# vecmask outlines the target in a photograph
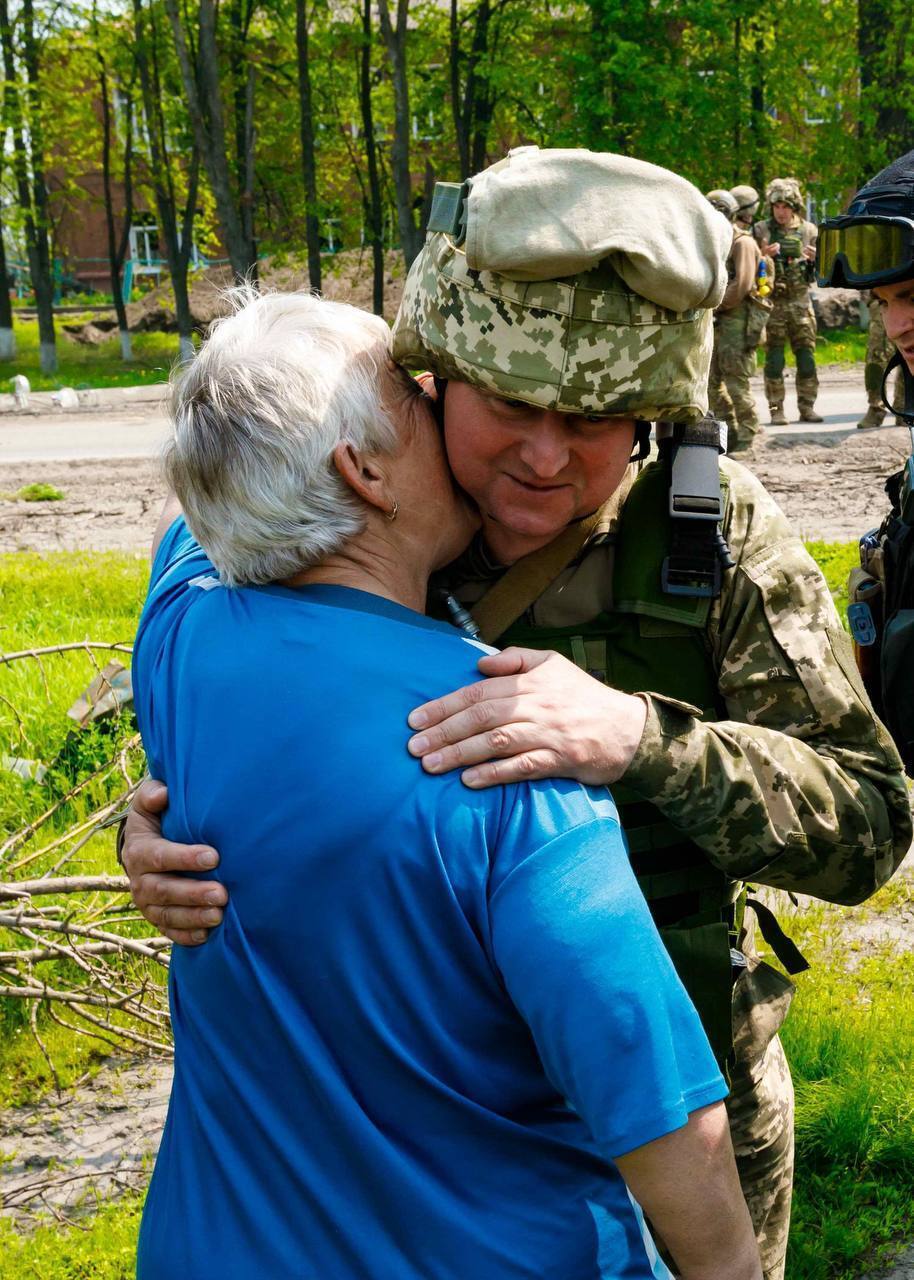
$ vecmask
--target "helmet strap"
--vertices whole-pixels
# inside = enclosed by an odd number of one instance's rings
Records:
[[[914,431],[914,378],[900,353],[896,351],[888,363],[882,376],[881,394],[882,400],[889,412],[903,418],[907,426]],[[904,393],[903,406],[900,410],[888,402],[887,386],[890,376],[895,369],[900,369],[903,382]]]

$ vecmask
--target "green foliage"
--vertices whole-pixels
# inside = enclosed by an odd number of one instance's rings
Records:
[[[69,385],[76,388],[143,385],[166,381],[179,353],[178,336],[174,334],[140,332],[133,335],[134,360],[130,363],[122,361],[117,331],[98,345],[84,344],[59,336],[58,345],[59,364],[57,373],[52,378],[42,374],[39,369],[38,326],[36,320],[21,320],[14,317],[14,329],[17,347],[16,357],[5,365],[5,375],[26,374],[33,391],[53,391]],[[82,322],[82,316],[67,317],[67,323]]]
[[[136,1240],[143,1197],[131,1194],[112,1204],[103,1205],[92,1217],[69,1229],[56,1224],[41,1228],[28,1235],[19,1235],[8,1221],[0,1218],[0,1256],[3,1260],[3,1280],[98,1280],[131,1280],[135,1273]]]

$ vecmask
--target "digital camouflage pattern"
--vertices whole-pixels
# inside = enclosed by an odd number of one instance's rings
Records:
[[[719,314],[716,319],[714,333],[715,341],[709,378],[709,399],[711,412],[728,424],[728,449],[731,453],[739,449],[749,447],[760,428],[750,381],[756,366],[756,347],[746,348],[746,318],[744,310],[748,303],[743,303],[732,312]]]
[[[624,779],[656,803],[666,818],[703,848],[710,862],[735,880],[746,880],[849,905],[863,901],[888,879],[911,843],[911,822],[906,787],[895,747],[869,704],[844,630],[821,572],[764,487],[736,463],[721,459],[721,470],[730,480],[730,499],[724,533],[736,563],[712,609],[707,632],[729,718],[720,723],[698,721],[692,709],[651,695],[644,737]]]
[[[784,378],[785,346],[788,341],[797,361],[797,398],[801,415],[813,413],[818,390],[818,380],[814,356],[817,328],[809,290],[810,278],[805,260],[795,255],[789,262],[781,252],[768,260],[774,262],[775,282],[772,297],[773,308],[768,321],[766,339],[765,389],[772,416],[783,411],[785,392]],[[815,245],[818,228],[797,215],[787,227],[781,227],[772,219],[756,223],[754,233],[763,253],[770,244],[797,239],[803,247]]]
[[[707,379],[712,347],[712,312],[705,308],[673,313],[632,292],[606,262],[588,273],[562,280],[522,282],[491,272],[470,270],[464,255],[445,233],[431,233],[409,272],[393,333],[393,359],[413,369],[430,369],[442,378],[456,378],[481,389],[543,408],[575,413],[597,413],[684,422],[698,421],[707,411]]]
[[[720,465],[730,487],[724,533],[737,567],[725,575],[723,595],[713,604],[706,633],[727,720],[702,720],[697,708],[664,695],[665,673],[659,669],[645,698],[649,711],[642,742],[623,780],[704,851],[709,861],[733,880],[773,886],[851,905],[864,900],[889,878],[911,844],[911,818],[900,760],[887,732],[874,717],[830,593],[818,568],[764,487],[745,469],[724,457]],[[734,1057],[728,1110],[741,1183],[759,1240],[767,1280],[783,1280],[793,1172],[793,1088],[777,1032],[788,1010],[793,984],[753,955],[753,916],[748,911],[741,943],[750,965],[735,985],[733,1000]],[[560,575],[528,611],[529,624],[544,631],[583,625],[613,608],[613,535],[636,469],[630,468],[611,515],[597,528],[582,557]],[[461,603],[470,608],[493,583],[492,570],[467,557],[452,585]]]
[[[770,305],[756,296],[758,268],[761,257],[760,249],[752,236],[737,227],[727,265],[730,282],[714,321],[714,348],[709,379],[709,399],[711,412],[728,424],[728,452],[733,453],[750,447],[760,428],[749,379],[756,370],[756,351],[770,312]],[[727,305],[737,298],[736,305]]]
[[[742,943],[749,962],[733,987],[734,1064],[731,1074],[731,1089],[726,1104],[739,1177],[759,1246],[765,1280],[783,1280],[788,1239],[794,1165],[794,1091],[789,1069],[778,1032],[788,1012],[794,988],[787,978],[753,954],[748,943]]]
[[[805,206],[799,182],[796,178],[787,177],[771,179],[766,189],[766,199],[770,206],[776,203],[784,203],[801,213]]]
[[[868,303],[869,319],[868,336],[864,378],[868,407],[863,419],[856,425],[861,428],[876,428],[882,424],[886,411],[882,393],[884,369],[895,350],[894,344],[888,339],[885,330],[883,313],[877,299],[870,294]],[[890,381],[887,391],[890,405],[896,402],[893,398],[898,392],[900,384],[899,374],[895,373]]]

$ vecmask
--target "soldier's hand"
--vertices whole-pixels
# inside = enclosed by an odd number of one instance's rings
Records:
[[[816,256],[816,250],[814,246],[810,245],[807,245],[802,247],[802,256],[808,261],[814,261]]]
[[[123,863],[130,881],[130,893],[135,904],[144,917],[175,943],[192,946],[205,942],[210,929],[221,923],[227,893],[223,886],[211,880],[192,880],[176,872],[197,872],[214,868],[219,860],[215,849],[201,845],[185,845],[168,841],[161,836],[161,814],[167,806],[167,789],[161,782],[146,779],[137,791],[127,817],[122,855]]]
[[[512,648],[479,660],[479,670],[487,679],[420,706],[407,717],[411,728],[418,731],[408,742],[410,752],[421,759],[425,771],[436,774],[463,767],[462,781],[474,789],[507,782],[566,776],[591,785],[608,784],[622,777],[638,748],[648,711],[644,700],[603,685],[556,652]]]

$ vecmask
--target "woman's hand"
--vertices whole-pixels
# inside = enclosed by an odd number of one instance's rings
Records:
[[[487,679],[420,706],[407,717],[410,727],[417,731],[407,746],[431,774],[463,768],[462,780],[467,786],[479,788],[502,783],[553,777],[569,777],[590,785],[608,784],[623,776],[640,743],[648,710],[644,699],[607,687],[555,652],[510,648],[501,653],[482,658],[477,666]]]

